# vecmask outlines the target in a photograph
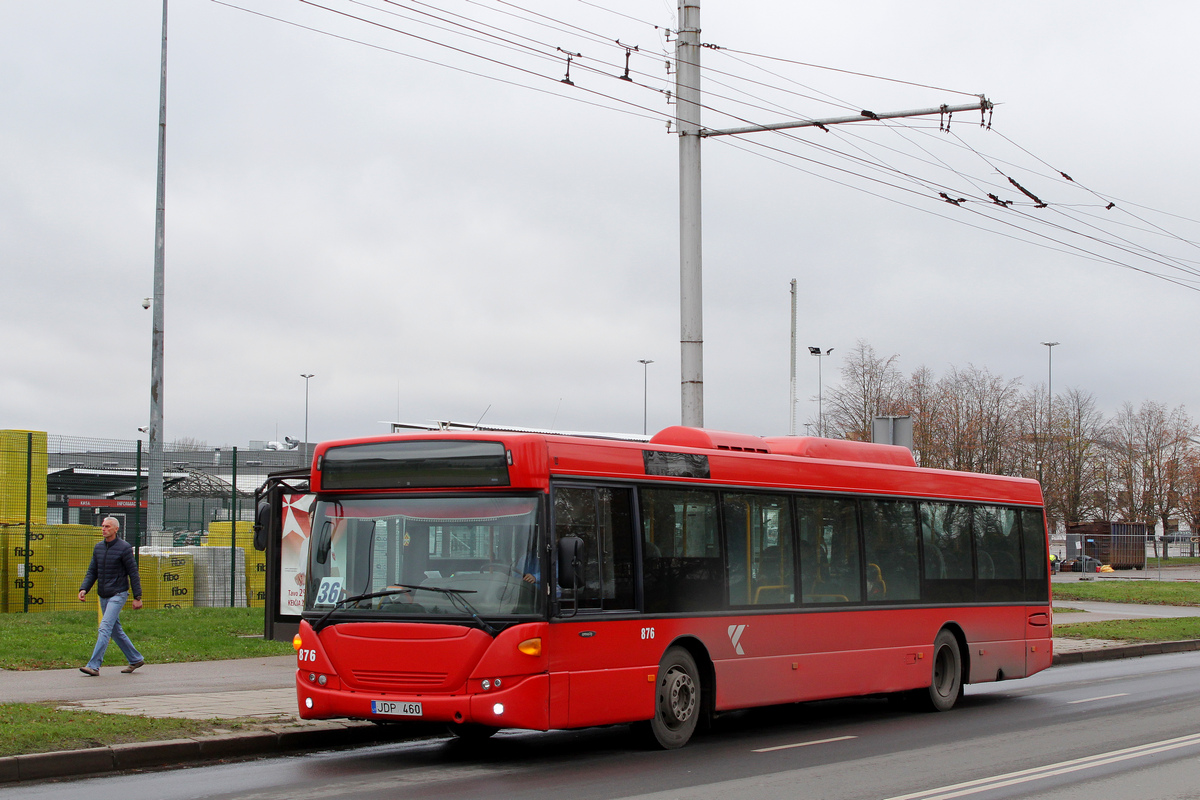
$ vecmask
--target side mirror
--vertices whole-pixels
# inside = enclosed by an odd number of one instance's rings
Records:
[[[565,536],[558,540],[558,553],[557,576],[558,586],[563,589],[574,589],[581,578],[582,567],[584,556],[584,542],[580,537],[572,536]]]
[[[328,561],[332,540],[332,522],[327,518],[322,524],[317,539],[317,547],[315,557],[317,563],[324,564]]]
[[[268,533],[271,529],[271,506],[270,502],[266,500],[261,500],[256,509],[254,529],[254,546],[257,551],[264,551],[267,549]]]

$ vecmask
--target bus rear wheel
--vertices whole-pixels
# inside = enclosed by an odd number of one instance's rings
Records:
[[[663,658],[658,669],[655,698],[655,714],[648,724],[655,744],[664,749],[676,749],[686,744],[693,735],[702,712],[701,684],[698,669],[692,655],[683,647],[670,647]]]
[[[935,711],[947,711],[954,707],[963,692],[961,652],[956,637],[948,630],[941,630],[935,640],[933,651],[933,669],[931,682],[925,699],[929,708]]]

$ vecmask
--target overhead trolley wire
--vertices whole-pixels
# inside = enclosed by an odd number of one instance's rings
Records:
[[[1099,226],[1079,220],[1080,223],[1086,225],[1090,228],[1113,238],[1127,245],[1135,251],[1142,251],[1150,255],[1144,256],[1167,266],[1173,266],[1181,271],[1191,274],[1200,274],[1197,270],[1177,262],[1174,257],[1161,254],[1147,247],[1111,232],[1102,230]],[[999,174],[1012,180],[997,167],[982,153],[968,144],[959,137],[959,141],[980,159]],[[1047,203],[1052,213],[1068,216],[1069,211],[1055,203]],[[1060,171],[1061,175],[1072,184],[1089,193],[1098,196],[1095,192],[1069,178],[1066,174]],[[1128,251],[1127,248],[1108,240],[1108,245]],[[1020,146],[1007,137],[1003,137],[1015,146]],[[1077,235],[1095,238],[1087,234],[1077,232]],[[1020,148],[1032,157],[1038,158],[1023,148]],[[1151,255],[1157,257],[1151,259]]]
[[[1073,236],[1185,275],[1200,276],[1200,271],[1189,266],[1195,262],[1166,255],[1087,220],[1072,204],[1055,202],[1054,197],[1042,202],[1044,191],[1035,196],[997,165],[1001,164],[1028,172],[1028,167],[982,153],[956,134],[943,140],[980,158],[994,173],[1012,182],[1011,186],[995,185],[991,180],[966,173],[914,139],[913,135],[932,136],[919,124],[901,124],[891,121],[882,123],[918,152],[906,152],[869,139],[857,133],[843,133],[839,125],[837,141],[858,151],[858,155],[784,131],[774,131],[784,141],[817,149],[825,158],[845,161],[867,171],[881,174],[874,176],[816,158],[805,157],[786,148],[772,147],[756,141],[753,148],[729,141],[732,137],[719,137],[728,145],[843,186],[1018,241],[1139,272],[1189,289],[1198,289],[1191,278],[1174,277],[1131,264],[1087,247],[1061,240],[1056,236]],[[620,67],[615,68],[617,74],[596,66],[613,67],[604,61],[573,54],[567,48],[416,0],[409,0],[408,4],[392,0],[380,0],[388,5],[422,17],[418,19],[359,0],[347,0],[355,5],[423,25],[438,31],[562,65],[566,52],[568,69],[572,62],[582,72],[620,80]],[[553,91],[376,44],[218,0],[212,0],[218,4],[345,41],[502,83],[660,122],[674,120],[676,115],[612,94],[571,83],[572,90]],[[703,67],[704,79],[723,87],[729,94],[707,92],[702,107],[711,113],[752,124],[739,109],[772,113],[790,112],[795,119],[811,119],[793,111],[787,112],[785,104],[739,89],[738,82],[782,93],[792,99],[816,100],[849,109],[856,107],[824,92],[823,99],[724,70]],[[303,5],[396,34],[540,80],[568,82],[518,64],[409,31],[310,0],[296,0]],[[503,0],[496,1],[512,11],[488,7],[488,11],[555,31],[642,58],[662,59],[648,50],[625,45],[620,41]],[[975,97],[973,93],[711,45],[703,46],[728,56],[731,61],[768,74],[782,82],[817,90],[736,56],[743,56]],[[988,220],[992,228],[973,223],[959,217],[919,205],[855,184],[852,179],[866,181],[895,192],[915,194],[925,200],[946,201]],[[894,155],[949,172],[972,187],[967,193],[951,188],[948,184],[916,175],[891,164],[889,158],[869,151],[878,147]],[[1198,244],[1129,212],[1124,203],[1117,207],[1152,230],[1121,222],[1121,227],[1168,238],[1194,247]],[[1002,139],[1056,173],[1063,181],[1091,194],[1111,209],[1113,202],[1078,182],[997,131]],[[1045,215],[1032,213],[1033,202],[999,199],[1014,187],[1071,224],[1051,222]],[[845,175],[844,180],[764,154],[765,150]],[[671,98],[673,93],[629,79],[627,83]],[[659,81],[661,77],[636,71],[639,78]],[[1021,232],[1022,237],[996,229],[996,225]],[[473,6],[486,7],[477,0],[464,0]],[[1044,227],[1053,233],[1032,229],[1028,225]],[[668,30],[653,24],[655,31]],[[628,17],[639,24],[652,24]],[[564,43],[569,47],[577,47],[572,41]],[[1168,215],[1194,222],[1178,215]]]
[[[894,83],[973,97],[979,97],[978,93],[969,92],[941,87],[866,73],[858,72],[822,65],[745,51],[727,47],[712,47],[721,51],[783,63],[823,70],[854,76]]]
[[[660,122],[673,119],[673,115],[617,97],[584,87],[573,86],[574,90],[604,98],[614,103],[629,106],[634,110],[614,107],[610,104],[578,97],[566,92],[557,92],[506,79],[355,38],[234,4],[225,0],[210,0],[216,4],[346,42],[397,55],[484,79],[549,95],[600,108]],[[541,79],[562,83],[558,79],[512,64],[477,54],[404,31],[339,10],[326,8],[308,0],[295,0],[301,3],[406,36]],[[653,87],[644,87],[654,91]]]
[[[1141,273],[1191,290],[1200,291],[1200,286],[1191,285],[1191,281],[1166,275],[1113,258],[1072,243],[1059,240],[1048,234],[1024,227],[1012,221],[982,214],[981,208],[964,205],[959,206],[972,213],[983,216],[994,223],[1013,228],[1029,235],[1052,242],[1059,247],[1050,246],[1044,242],[1032,241],[963,220],[956,220],[975,228],[1055,251],[1066,253]],[[878,192],[871,191],[776,158],[770,158],[731,141],[734,137],[722,137],[719,141],[723,144],[743,150],[804,173],[911,208],[952,220],[956,218],[923,207],[907,203]],[[928,194],[803,157],[789,151],[765,145],[756,140],[751,140],[757,147],[794,158],[819,164],[830,169],[874,182],[893,189],[917,195],[928,201]],[[1061,226],[1048,225],[1053,228],[1080,235]],[[1046,221],[1031,217],[1030,220],[1045,225]],[[1111,245],[1084,235],[1100,244]],[[977,203],[982,208],[991,204]],[[1145,258],[1138,253],[1129,254]]]

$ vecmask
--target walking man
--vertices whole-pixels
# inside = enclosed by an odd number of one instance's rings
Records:
[[[102,617],[94,650],[90,660],[80,671],[89,676],[97,676],[110,640],[114,639],[129,663],[121,672],[128,674],[145,664],[143,657],[125,633],[119,621],[119,614],[129,597],[132,584],[133,597],[132,606],[134,610],[142,608],[142,590],[132,547],[125,541],[117,537],[120,526],[119,520],[108,516],[102,523],[103,540],[95,545],[91,561],[78,595],[80,601],[84,603],[88,589],[95,583],[100,602]]]

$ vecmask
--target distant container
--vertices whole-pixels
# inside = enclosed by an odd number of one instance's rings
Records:
[[[1145,523],[1097,521],[1086,523],[1068,523],[1066,527],[1068,536],[1080,536],[1082,555],[1091,557],[1116,569],[1144,569],[1146,562],[1146,537],[1151,528]]]

